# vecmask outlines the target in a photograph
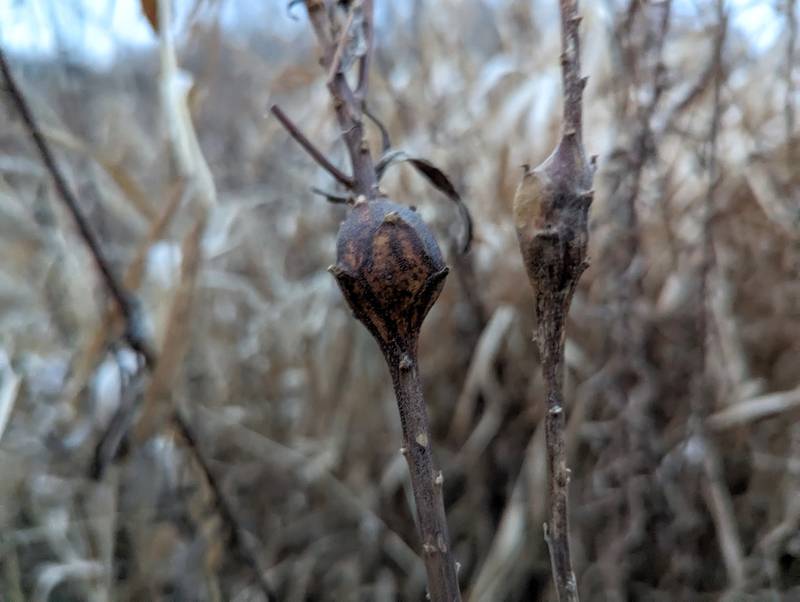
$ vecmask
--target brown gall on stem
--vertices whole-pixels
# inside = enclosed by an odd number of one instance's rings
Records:
[[[534,294],[537,323],[536,340],[546,384],[548,410],[545,419],[550,515],[544,533],[550,556],[554,584],[559,602],[578,602],[579,596],[570,553],[568,487],[570,473],[566,463],[565,420],[563,389],[564,351],[566,319],[574,292],[583,271],[587,268],[588,214],[593,197],[592,184],[596,159],[587,160],[582,141],[582,95],[588,79],[580,75],[580,42],[577,0],[559,0],[562,44],[561,64],[563,92],[563,122],[561,139],[556,149],[541,165],[532,170],[527,167],[514,199],[514,221],[523,260]]]
[[[594,169],[587,160],[582,146],[575,136],[567,133],[553,153],[539,166],[533,169],[526,166],[523,178],[517,189],[513,206],[515,226],[523,260],[532,286],[536,292],[543,288],[563,293],[565,302],[586,266],[586,253],[588,242],[588,215],[593,196],[592,181]]]
[[[437,243],[432,233],[416,212],[385,199],[381,199],[368,203],[356,204],[340,228],[337,246],[337,264],[331,268],[348,304],[355,315],[375,337],[390,364],[406,368],[416,354],[416,343],[423,320],[441,292],[448,271]]]

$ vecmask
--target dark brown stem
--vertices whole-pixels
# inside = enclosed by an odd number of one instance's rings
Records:
[[[330,75],[327,85],[342,134],[342,138],[346,145],[353,169],[354,191],[369,200],[376,198],[378,192],[377,177],[369,148],[364,137],[363,114],[361,103],[346,80],[345,74],[339,65]],[[327,4],[324,0],[306,0],[305,3],[322,52],[322,64],[329,71],[333,65],[337,44],[330,33],[330,17]],[[372,41],[371,5],[365,6],[365,24],[368,34],[368,43]],[[366,90],[366,80],[368,76],[365,70],[359,84],[362,92]],[[362,70],[366,67],[367,60],[362,58]],[[346,29],[341,35],[347,35]],[[367,55],[372,51],[368,48]]]
[[[318,164],[331,174],[336,180],[349,189],[354,187],[353,179],[346,175],[328,160],[313,144],[292,121],[277,105],[273,105],[270,110],[287,130],[288,132]]]
[[[434,602],[452,602],[460,600],[457,571],[449,540],[443,497],[443,477],[441,472],[434,469],[431,447],[432,441],[426,407],[419,379],[416,351],[394,355],[387,355],[400,414],[403,434],[403,446],[401,451],[408,462],[427,576],[430,599]]]
[[[248,539],[234,508],[222,490],[222,486],[200,446],[198,435],[187,419],[177,407],[172,416],[173,423],[185,442],[188,449],[194,450],[193,456],[213,493],[216,503],[216,508],[223,522],[227,526],[229,546],[236,554],[241,562],[249,567],[255,576],[259,587],[269,602],[278,600],[265,577],[258,560],[258,552]]]
[[[159,359],[142,338],[138,317],[134,309],[136,302],[133,297],[115,277],[103,253],[99,242],[88,221],[83,214],[57,165],[49,148],[21,91],[16,83],[5,58],[4,52],[0,48],[0,65],[6,85],[40,154],[42,159],[56,186],[59,197],[76,222],[81,236],[89,250],[103,278],[103,282],[118,306],[126,324],[125,339],[132,349],[140,354],[148,371],[152,373]],[[173,419],[179,432],[183,434],[187,447],[205,475],[215,500],[215,506],[231,535],[231,543],[240,555],[253,570],[264,594],[268,600],[275,600],[275,596],[266,582],[253,553],[244,543],[240,535],[242,531],[240,523],[211,468],[210,463],[198,445],[198,439],[192,428],[176,409]],[[104,438],[95,458],[102,457],[103,453],[115,455],[113,451],[109,451]],[[94,465],[92,471],[100,468]]]

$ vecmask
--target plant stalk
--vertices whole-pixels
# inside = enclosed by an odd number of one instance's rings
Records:
[[[408,462],[427,576],[430,600],[434,602],[459,602],[461,598],[458,584],[457,569],[450,545],[443,496],[443,477],[441,472],[434,469],[431,447],[432,441],[427,412],[419,378],[416,349],[409,352],[387,355],[386,359],[389,365],[400,414],[403,437],[401,452]]]
[[[570,474],[566,461],[565,418],[563,391],[565,321],[569,300],[538,293],[536,307],[539,322],[537,337],[546,385],[548,410],[545,417],[545,432],[548,472],[548,493],[550,501],[550,516],[545,528],[545,538],[550,554],[552,571],[559,602],[578,602],[577,585],[572,566],[569,540],[568,489]]]

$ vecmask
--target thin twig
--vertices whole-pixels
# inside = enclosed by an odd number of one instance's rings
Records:
[[[796,12],[796,0],[786,0],[786,15],[788,31],[786,55],[786,71],[785,75],[786,85],[786,94],[784,104],[784,115],[787,144],[788,167],[793,168],[797,165],[797,145],[795,141],[795,127],[796,119],[795,115],[794,82],[794,73],[795,63],[794,59],[798,26]]]
[[[190,450],[194,450],[194,458],[202,472],[216,501],[216,507],[223,522],[228,528],[228,543],[243,563],[248,566],[256,577],[259,587],[270,602],[277,600],[258,561],[258,553],[241,526],[241,522],[231,502],[223,492],[220,483],[204,453],[201,449],[198,435],[180,409],[176,407],[172,417],[173,423]]]
[[[340,34],[339,39],[334,52],[331,64],[328,68],[328,76],[327,81],[332,81],[341,68],[346,44],[348,43],[350,30],[353,23],[358,3],[355,2],[350,5],[347,18]]]
[[[416,354],[412,352],[390,361],[390,369],[400,412],[403,435],[403,445],[401,452],[408,462],[423,548],[423,557],[426,568],[430,598],[434,602],[456,602],[460,600],[457,569],[449,539],[443,496],[443,476],[441,471],[435,471],[431,449],[432,439],[426,407],[419,378]]]
[[[582,93],[588,79],[580,76],[580,44],[579,27],[581,19],[578,13],[578,0],[559,0],[560,4],[562,50],[561,58],[562,79],[564,99],[563,126],[564,132],[574,132],[578,141],[582,141]]]
[[[368,94],[369,72],[374,52],[374,12],[373,0],[363,0],[364,22],[366,42],[366,51],[362,57],[359,64],[358,83],[355,91],[355,95],[359,102],[363,105]]]
[[[706,479],[704,486],[704,497],[715,526],[719,546],[731,586],[736,591],[744,586],[745,575],[743,548],[737,526],[733,504],[723,476],[722,464],[715,443],[707,435],[704,421],[710,412],[711,382],[707,358],[709,351],[709,331],[708,282],[714,262],[714,240],[712,222],[717,188],[719,183],[718,166],[718,137],[722,110],[721,93],[724,71],[722,61],[724,42],[727,33],[728,17],[725,7],[725,0],[717,0],[717,41],[713,58],[715,67],[712,111],[709,135],[707,160],[708,186],[703,205],[702,226],[702,243],[700,273],[700,283],[697,325],[697,339],[702,342],[700,350],[698,379],[693,398],[693,426],[704,450],[703,467]]]
[[[278,119],[288,132],[318,164],[331,174],[336,180],[349,189],[354,187],[353,179],[346,175],[329,161],[300,130],[282,110],[277,105],[273,105],[270,110]]]
[[[345,143],[352,163],[354,188],[356,193],[370,199],[377,197],[377,177],[369,147],[365,139],[361,104],[348,83],[340,65],[326,84],[333,100],[334,109],[342,132],[342,138]],[[331,68],[336,50],[336,45],[330,32],[330,23],[327,3],[323,0],[305,0],[308,13],[322,52],[322,62],[327,71]],[[369,33],[372,28],[372,12],[369,6],[365,6],[365,27]],[[364,72],[363,79],[367,78],[368,74]],[[372,51],[367,48],[367,56]],[[368,42],[372,41],[368,34]],[[369,5],[369,0],[364,1]]]
[[[123,336],[132,349],[144,357],[148,364],[153,363],[154,353],[145,340],[138,309],[132,297],[128,295],[116,277],[103,253],[98,240],[80,209],[76,199],[69,188],[64,177],[56,165],[55,160],[36,122],[27,102],[17,84],[7,62],[4,51],[0,48],[0,67],[8,90],[39,153],[44,164],[52,178],[62,200],[77,225],[80,235],[89,249],[106,287],[119,308],[127,326]]]
[[[142,340],[135,325],[137,318],[133,308],[135,304],[134,298],[115,277],[102,251],[97,237],[83,214],[58,167],[25,99],[16,83],[7,63],[4,52],[0,48],[0,66],[8,89],[38,150],[47,169],[55,183],[59,196],[78,226],[81,235],[103,277],[104,283],[118,305],[126,323],[125,340],[143,358],[145,367],[151,374],[157,365],[157,355]],[[231,543],[255,573],[262,591],[268,600],[276,600],[275,596],[265,580],[255,557],[242,541],[240,523],[218,480],[210,467],[210,463],[199,446],[195,431],[176,408],[172,417],[177,429],[182,435],[190,452],[206,477],[221,518],[231,534]]]

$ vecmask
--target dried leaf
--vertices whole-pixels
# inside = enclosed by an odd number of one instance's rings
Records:
[[[404,161],[408,162],[433,186],[457,204],[462,219],[465,225],[464,241],[462,245],[462,253],[468,252],[470,247],[473,235],[473,225],[471,215],[452,182],[444,172],[426,159],[408,156],[402,149],[386,152],[376,165],[376,171],[380,180],[387,168],[395,162]]]
[[[157,34],[159,33],[158,6],[158,0],[141,0],[141,5],[142,11],[150,24],[154,32]]]
[[[456,203],[465,226],[464,240],[462,244],[462,253],[467,253],[470,247],[473,235],[473,225],[471,215],[469,211],[452,183],[443,171],[442,171],[426,160],[413,158],[415,159],[410,159],[411,164],[435,187],[446,195]]]
[[[311,187],[311,191],[315,194],[319,195],[324,197],[328,202],[336,204],[346,204],[352,201],[352,196],[348,195],[344,195],[338,194],[315,187]]]
[[[363,108],[363,112],[378,128],[381,134],[381,142],[382,146],[381,151],[383,155],[389,152],[391,148],[391,141],[390,136],[386,127],[368,108],[365,103]]]

